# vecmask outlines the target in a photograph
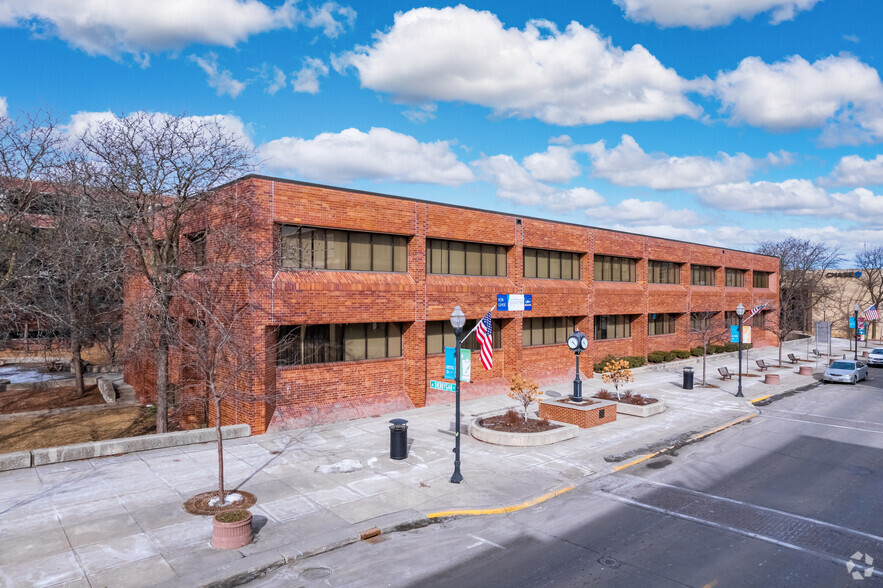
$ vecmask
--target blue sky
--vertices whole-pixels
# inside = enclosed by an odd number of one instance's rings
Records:
[[[591,0],[583,3],[489,2],[457,4],[380,1],[351,3],[238,0],[0,0],[0,112],[11,116],[38,108],[50,109],[73,133],[107,117],[140,111],[223,117],[232,131],[245,134],[259,152],[261,173],[750,250],[761,240],[794,236],[816,238],[842,248],[850,258],[857,248],[883,243],[883,83],[880,78],[883,44],[876,29],[883,20],[883,4],[878,0]]]

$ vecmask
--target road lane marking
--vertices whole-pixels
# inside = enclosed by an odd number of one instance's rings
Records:
[[[467,550],[478,546],[484,544],[490,545],[499,549],[503,550],[507,549],[505,547],[493,542],[483,538],[470,534],[466,535],[477,540],[477,543],[467,547]]]
[[[574,485],[569,486],[555,490],[516,505],[495,508],[481,509],[461,509],[445,511],[441,511],[427,514],[428,519],[463,515],[476,515],[505,514],[518,511],[535,505],[574,489]]]
[[[769,414],[764,414],[765,417],[773,419],[810,424],[856,431],[869,432],[881,434],[883,431],[860,427],[852,427],[821,422],[810,420],[791,418]]]

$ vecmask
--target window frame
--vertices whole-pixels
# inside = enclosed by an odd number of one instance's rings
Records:
[[[691,286],[710,287],[717,287],[716,278],[716,267],[698,264],[691,264]],[[710,273],[712,284],[703,283],[697,283],[697,277],[703,277],[705,282]]]
[[[446,338],[450,337],[454,337],[453,327],[448,319],[440,321],[426,321],[425,326],[425,346],[424,344],[425,355],[439,355],[444,353],[445,343]],[[492,319],[492,349],[497,350],[502,349],[502,329],[503,319]],[[480,347],[473,334],[465,343],[465,345],[461,344],[461,349],[469,349],[473,351],[480,351]],[[441,351],[430,350],[430,335],[435,336],[441,335]],[[467,319],[463,329],[463,333],[469,333],[479,319]],[[441,333],[434,332],[430,334],[430,330],[437,331],[437,325],[441,325]]]
[[[479,277],[508,277],[508,246],[490,243],[473,242],[435,238],[426,238],[426,275],[449,275]],[[465,251],[465,257],[463,269],[465,273],[451,273],[451,243],[463,244]],[[493,259],[494,273],[485,273],[485,264]],[[469,273],[470,267],[474,267],[474,263],[478,263],[478,273]],[[442,271],[433,271],[433,265],[437,265]],[[501,264],[503,274],[499,273]],[[456,252],[458,256],[460,252],[458,248]]]
[[[637,265],[640,259],[619,256],[601,255],[593,255],[593,281],[598,282],[637,283]],[[623,269],[627,268],[628,279],[622,279]]]
[[[525,247],[522,250],[522,276],[526,279],[549,279],[575,281],[580,281],[581,269],[581,254],[576,252]],[[546,276],[540,276],[540,252],[546,254],[547,267]],[[553,261],[557,261],[558,271],[558,277],[553,276]],[[563,270],[566,265],[570,266],[569,277],[564,276],[568,273]],[[535,275],[529,275],[531,266]],[[570,264],[565,263],[565,257],[569,258]],[[533,259],[532,264],[528,263],[528,259]],[[574,268],[577,275],[573,276]]]
[[[568,336],[575,331],[578,321],[578,317],[565,317],[550,316],[546,317],[524,317],[522,320],[522,348],[565,344]],[[535,333],[539,333],[542,338],[542,342],[533,342]],[[530,333],[530,342],[525,344],[525,336]],[[551,333],[551,341],[547,341],[547,333]],[[535,326],[536,321],[540,321],[539,326]]]
[[[746,270],[735,268],[725,268],[725,287],[745,288],[745,278]]]
[[[648,283],[670,285],[680,285],[680,275],[682,264],[676,262],[653,260],[648,260]],[[660,281],[656,279],[657,275],[661,276],[663,273],[674,277],[674,281]]]
[[[408,273],[408,249],[410,236],[398,234],[352,230],[305,225],[281,224],[279,228],[279,268],[283,270],[344,271],[379,273]],[[353,254],[354,248],[353,235],[367,236],[368,256],[370,260],[369,269],[353,269],[354,263]],[[374,268],[379,264],[377,249],[389,246],[389,260],[392,270]],[[287,244],[285,240],[296,236],[296,258],[292,263],[286,254]],[[335,252],[334,247],[328,245],[342,233],[346,238],[345,252]],[[330,262],[339,262],[342,258],[344,267],[329,267]],[[314,259],[317,251],[322,251],[323,260],[319,263]],[[309,248],[304,243],[304,235],[308,230],[310,237]],[[306,252],[312,257],[308,265],[304,263],[303,257]],[[316,235],[321,232],[321,247],[317,246]]]
[[[757,271],[752,271],[752,287],[762,289],[769,289],[769,279],[773,272]],[[758,282],[763,282],[759,286]],[[757,278],[761,278],[760,280]]]
[[[647,318],[648,330],[648,336],[660,336],[676,334],[677,313],[649,313]],[[660,322],[662,327],[662,332],[650,332],[660,327]],[[658,318],[653,318],[654,314]]]
[[[625,315],[595,315],[593,320],[594,330],[593,336],[594,340],[608,340],[627,339],[632,337],[632,332],[631,325],[634,315],[623,314]],[[614,329],[614,336],[606,336],[611,327]],[[619,330],[623,331],[623,335],[617,336]],[[599,338],[599,334],[603,331],[605,336]],[[613,317],[613,325],[608,324]]]
[[[296,367],[356,361],[369,361],[391,359],[399,359],[404,356],[403,341],[404,323],[396,321],[390,322],[307,324],[281,325],[275,326],[276,344],[276,367]],[[376,330],[374,324],[378,328],[383,327],[384,348],[384,356],[368,357],[371,346],[372,332]],[[307,354],[306,346],[315,346],[308,353],[332,358],[313,361],[304,361]],[[347,355],[351,349],[358,349],[361,344],[365,356],[347,359]],[[391,340],[398,341],[397,355],[390,355]],[[361,338],[348,337],[347,333],[360,330],[363,334]],[[290,336],[291,340],[287,344],[283,344],[284,338]],[[300,349],[291,349],[300,341]],[[302,330],[298,336],[294,334],[298,329]],[[323,335],[327,335],[322,342]]]

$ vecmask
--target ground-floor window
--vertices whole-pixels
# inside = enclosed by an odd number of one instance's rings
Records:
[[[566,343],[567,336],[575,330],[576,319],[572,317],[537,317],[523,319],[523,347],[532,346]]]
[[[599,340],[607,339],[626,338],[631,337],[631,315],[602,315],[594,317],[594,339]]]
[[[455,347],[456,343],[454,331],[450,321],[426,321],[426,354],[432,354],[443,353],[445,347]],[[498,319],[492,319],[492,333],[493,349],[502,349],[502,322]],[[462,342],[461,349],[478,350],[480,346],[473,333],[467,339]],[[469,333],[475,327],[477,320],[471,319],[464,324],[463,334]]]
[[[677,314],[661,313],[652,313],[648,315],[648,335],[656,335],[671,334],[675,333],[676,318]]]
[[[766,314],[768,313],[762,311],[755,314],[752,318],[752,326],[754,327],[765,328],[766,324]]]
[[[298,365],[395,357],[402,356],[402,323],[388,323],[376,322],[370,323],[308,325],[289,325],[277,327],[277,365]]]

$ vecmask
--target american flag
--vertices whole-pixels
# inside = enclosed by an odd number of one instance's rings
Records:
[[[769,304],[768,302],[761,305],[756,306],[749,311],[744,317],[742,321],[743,323],[748,320],[760,311]]]
[[[871,305],[868,309],[864,311],[864,315],[867,320],[879,320],[879,314],[876,308],[876,305]]]
[[[475,330],[475,336],[480,345],[480,359],[482,364],[487,371],[493,368],[493,351],[492,328],[491,312],[488,312],[480,321]]]

